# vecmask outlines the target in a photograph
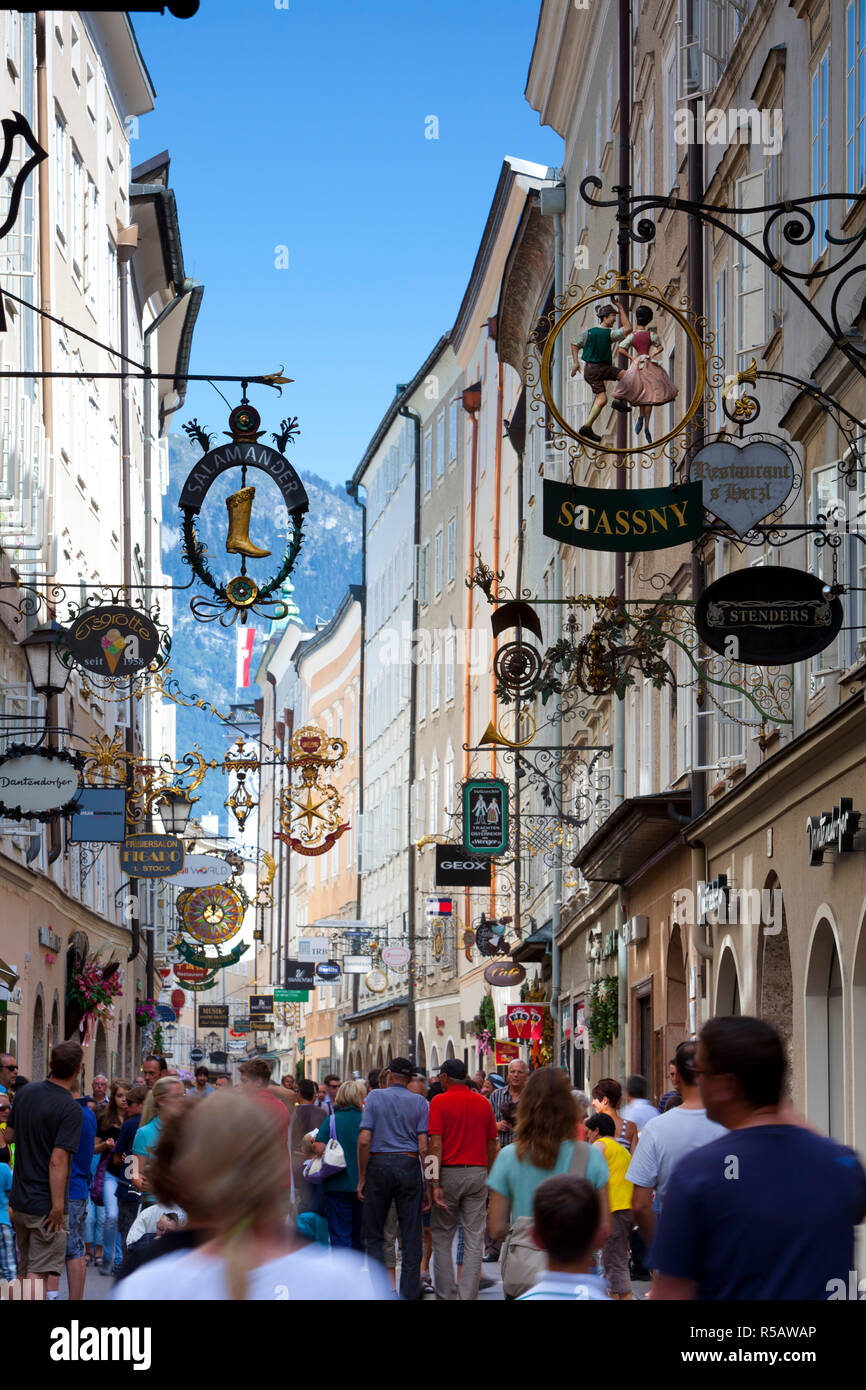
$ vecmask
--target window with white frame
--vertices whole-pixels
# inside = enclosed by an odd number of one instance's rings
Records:
[[[449,739],[446,751],[444,765],[443,796],[443,805],[446,813],[453,815],[456,809],[455,804],[455,764],[453,748]]]
[[[446,636],[444,646],[445,690],[445,702],[455,700],[456,648],[456,632],[452,625]]]
[[[423,444],[423,490],[425,495],[430,493],[432,489],[432,461],[433,447],[432,430],[429,429],[425,432]]]
[[[430,771],[430,792],[428,833],[435,835],[439,832],[440,809],[439,805],[440,783],[440,777],[438,759],[435,754]]]
[[[459,396],[455,396],[450,403],[448,410],[448,445],[449,467],[456,467],[458,456],[459,403]]]
[[[56,229],[64,246],[67,234],[66,176],[67,148],[67,132],[66,125],[60,114],[56,112],[55,121],[55,158],[54,163],[55,185],[55,213]]]
[[[654,164],[654,117],[651,109],[645,121],[644,187],[650,197],[655,191],[654,185],[655,181]]]
[[[439,710],[440,703],[441,661],[441,647],[437,641],[432,652],[430,679],[430,706],[431,714]]]
[[[417,718],[419,722],[425,722],[427,710],[427,692],[428,664],[422,651],[418,661],[417,670],[416,699],[417,703]]]
[[[766,285],[766,341],[770,339],[782,323],[782,280],[769,268],[764,269]],[[764,197],[768,205],[778,205],[784,197],[783,162],[783,144],[776,153],[766,153]],[[782,260],[781,240],[783,220],[779,218],[770,235],[770,248],[776,258]],[[784,90],[779,86],[771,103],[773,110],[784,110]]]
[[[728,358],[728,337],[727,333],[728,323],[728,267],[725,263],[720,268],[715,280],[714,289],[714,311],[715,351],[722,363],[724,375],[730,374],[731,368]],[[720,425],[724,418],[722,407],[723,391],[723,383],[715,389],[716,420]]]
[[[677,684],[676,705],[676,779],[689,772],[692,766],[692,738],[694,701],[696,672],[684,650],[677,645],[675,667]]]
[[[73,145],[71,155],[71,228],[70,241],[73,270],[77,278],[81,279],[83,271],[85,239],[85,179],[83,161]]]
[[[853,194],[858,192],[866,182],[866,0],[849,0],[846,9],[846,62],[845,110],[847,191]]]
[[[825,526],[838,516],[844,525],[847,519],[849,501],[847,487],[836,463],[814,470],[811,475],[810,522],[815,522],[822,518]],[[819,689],[826,674],[847,669],[851,661],[858,632],[843,629],[830,645],[811,660],[812,691]],[[834,583],[833,559],[836,558],[836,582],[843,584],[847,582],[850,557],[844,544],[837,547],[817,545],[810,536],[808,570],[828,584]],[[843,538],[859,547],[861,543],[852,536]]]
[[[429,604],[429,556],[430,546],[428,542],[416,548],[416,576],[415,591],[418,604],[423,607]]]
[[[446,420],[444,410],[438,414],[436,426],[436,448],[435,452],[436,468],[436,477],[437,481],[441,480],[445,472],[445,459],[446,449],[445,426]]]
[[[679,148],[674,140],[677,103],[677,81],[676,52],[673,46],[665,57],[663,71],[664,89],[665,133],[664,193],[668,193],[676,182],[679,159]]]
[[[817,198],[829,193],[829,142],[830,126],[829,111],[830,49],[829,44],[820,55],[811,80],[811,189],[813,197]],[[825,248],[825,238],[828,226],[827,202],[819,202],[814,207],[815,228],[813,238],[813,259],[818,260]]]
[[[657,716],[657,705],[659,694],[648,679],[644,679],[640,691],[640,737],[639,760],[639,791],[641,795],[653,794],[654,789],[654,729]]]
[[[107,240],[107,277],[108,341],[112,350],[117,351],[118,347],[118,283],[117,279],[118,267],[116,246],[109,233]]]
[[[449,584],[456,579],[456,542],[457,520],[455,513],[449,520],[447,526],[446,571],[446,579]]]
[[[95,124],[96,114],[95,85],[95,75],[93,67],[89,60],[85,61],[85,102],[88,116],[91,124]]]
[[[444,540],[443,531],[440,526],[435,535],[434,541],[433,586],[434,597],[438,599],[442,592],[443,584],[443,548]]]
[[[419,840],[426,832],[426,770],[424,761],[422,758],[413,789],[414,796],[413,807],[413,840]]]
[[[83,286],[87,305],[95,316],[98,310],[97,299],[98,269],[98,192],[95,181],[88,179],[85,204]]]
[[[766,332],[765,301],[765,269],[754,253],[738,243],[736,251],[735,283],[736,370],[742,370],[764,345]],[[739,211],[738,230],[757,249],[761,248],[764,217],[757,211],[764,203],[764,170],[736,179],[735,188],[735,203]]]
[[[72,79],[76,86],[80,88],[81,82],[80,74],[81,62],[81,54],[80,35],[74,23],[70,21],[70,67]]]
[[[106,160],[108,168],[112,175],[114,172],[113,154],[114,142],[114,138],[113,125],[111,120],[108,116],[106,119],[106,140],[105,144],[106,152]]]

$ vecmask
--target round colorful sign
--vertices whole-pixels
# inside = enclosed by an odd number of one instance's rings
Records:
[[[204,944],[218,945],[234,937],[240,928],[243,916],[243,906],[237,892],[223,885],[184,891],[178,901],[178,909],[184,928],[193,939]]]
[[[62,644],[72,664],[87,671],[109,677],[130,675],[149,666],[159,654],[161,639],[160,631],[148,613],[125,605],[101,605],[79,615],[63,635]]]

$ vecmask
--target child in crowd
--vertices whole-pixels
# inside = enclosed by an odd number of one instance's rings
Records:
[[[611,1232],[602,1252],[602,1264],[610,1289],[610,1297],[617,1300],[629,1300],[633,1298],[629,1267],[629,1242],[633,1223],[632,1210],[633,1184],[627,1181],[625,1175],[630,1163],[630,1152],[615,1139],[616,1126],[611,1116],[604,1113],[597,1113],[588,1117],[585,1124],[589,1141],[597,1143],[603,1148],[610,1175],[608,1186],[611,1221]]]
[[[607,1301],[606,1284],[592,1271],[594,1251],[600,1243],[601,1207],[597,1190],[585,1179],[566,1174],[547,1179],[539,1185],[534,1195],[533,1214],[535,1243],[548,1254],[548,1268],[533,1287],[518,1297],[516,1301],[563,1299],[589,1301]]]

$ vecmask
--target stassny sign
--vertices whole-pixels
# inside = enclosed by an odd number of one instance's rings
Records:
[[[545,480],[543,499],[543,533],[552,539],[583,548],[608,551],[635,551],[668,548],[696,538],[703,529],[702,483],[695,481],[675,488],[633,489],[618,490],[585,488]]]

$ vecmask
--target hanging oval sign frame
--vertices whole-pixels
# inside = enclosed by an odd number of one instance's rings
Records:
[[[286,605],[276,595],[294,566],[303,539],[302,522],[310,503],[299,475],[282,453],[259,442],[260,414],[245,400],[230,412],[230,442],[210,450],[208,436],[196,426],[185,427],[190,436],[198,439],[205,451],[187,476],[178,503],[183,513],[183,556],[195,574],[215,595],[215,599],[193,598],[189,604],[198,621],[218,620],[228,626],[239,617],[243,625],[252,611],[277,620],[287,615]],[[279,570],[260,586],[246,572],[246,557],[258,558],[253,548],[237,551],[242,554],[241,572],[224,583],[217,580],[208,568],[205,545],[198,538],[194,523],[216,478],[228,468],[241,468],[241,489],[252,495],[255,490],[246,486],[247,469],[254,468],[267,474],[278,487],[286,507],[290,524],[286,550]],[[277,437],[281,447],[285,447],[297,431],[296,421],[285,421],[283,434]],[[251,496],[246,503],[248,517]]]
[[[787,567],[769,565],[749,567],[724,576],[709,585],[697,601],[695,608],[695,626],[702,641],[714,651],[732,661],[755,666],[788,665],[809,659],[830,645],[840,630],[843,622],[843,607],[837,595],[824,592],[827,587],[821,577]]]
[[[76,798],[80,787],[79,773],[83,759],[64,750],[13,743],[0,756],[0,816],[12,820],[32,819],[45,823],[74,812],[77,808]]]
[[[89,675],[114,680],[133,675],[145,669],[157,670],[164,666],[171,650],[171,638],[167,631],[160,628],[148,612],[128,605],[100,604],[87,607],[73,618],[60,640],[61,658],[65,665],[77,667]]]
[[[517,962],[491,963],[484,971],[484,980],[493,987],[500,988],[507,988],[520,985],[526,979],[526,969]]]

